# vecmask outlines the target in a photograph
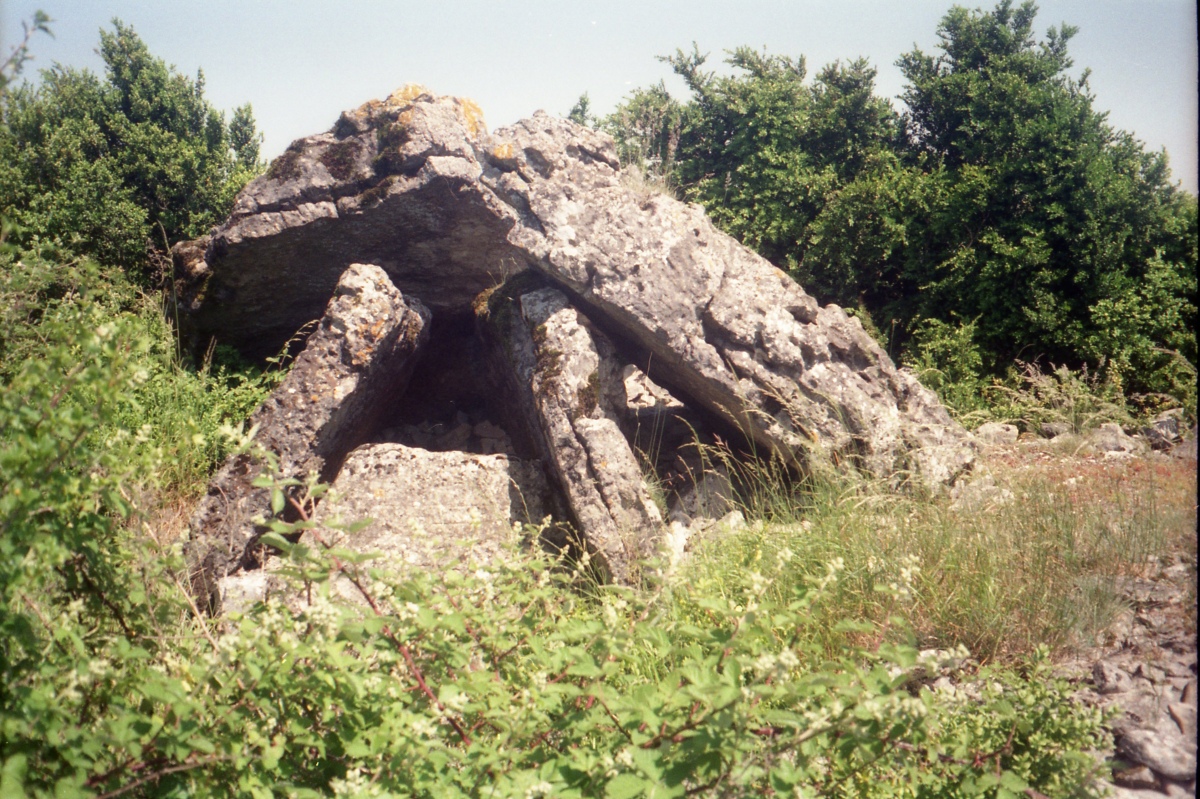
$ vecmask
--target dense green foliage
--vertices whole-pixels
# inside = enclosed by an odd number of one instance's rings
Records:
[[[227,215],[236,191],[259,170],[257,134],[249,105],[237,109],[229,123],[205,100],[203,74],[190,80],[152,55],[133,30],[115,20],[113,32],[101,31],[100,53],[107,69],[103,80],[90,72],[60,65],[44,71],[37,86],[25,84],[9,91],[0,110],[0,213],[17,227],[13,238],[29,249],[51,245],[133,271],[144,270],[149,247],[163,248],[181,239],[197,236]]]
[[[968,677],[980,693],[976,702],[920,687],[913,669],[940,670],[946,656],[919,659],[905,644],[846,647],[830,658],[821,643],[840,619],[825,606],[844,566],[836,561],[808,581],[796,579],[783,551],[765,559],[774,569],[721,571],[721,582],[681,579],[648,591],[595,587],[575,571],[514,553],[508,560],[404,578],[370,568],[361,555],[320,547],[320,533],[306,522],[313,548],[270,539],[286,553],[293,598],[280,597],[218,623],[196,618],[181,584],[178,548],[161,548],[133,531],[163,455],[131,432],[100,435],[122,400],[146,381],[139,363],[146,339],[85,303],[55,316],[60,342],[13,373],[0,394],[3,570],[0,576],[1,793],[67,797],[136,791],[141,796],[299,795],[636,797],[685,795],[1012,796],[1030,786],[1051,796],[1077,795],[1094,767],[1086,750],[1103,743],[1099,714],[1071,701],[1066,685],[1048,679],[1044,663],[1027,677],[995,670]],[[843,630],[876,640],[873,626],[842,619]],[[361,597],[354,605],[335,600],[334,582]],[[287,484],[265,480],[281,500]],[[277,521],[277,535],[298,529]]]
[[[874,319],[892,353],[940,370],[971,368],[973,381],[1004,373],[1015,358],[1098,368],[1129,391],[1167,393],[1194,408],[1197,239],[1197,199],[1171,185],[1165,153],[1148,153],[1131,135],[1112,129],[1087,88],[1087,73],[1072,78],[1067,46],[1074,28],[1050,29],[1041,42],[1032,33],[1037,6],[1003,1],[990,13],[955,7],[941,21],[937,56],[914,50],[898,61],[907,82],[902,116],[873,94],[874,71],[863,61],[831,64],[806,84],[804,62],[739,48],[727,61],[740,72],[723,78],[700,70],[705,58],[695,51],[666,59],[691,88],[692,97],[681,105],[659,87],[637,91],[604,122],[631,164],[654,152],[658,169],[686,198],[703,203],[717,223],[793,275],[822,302],[835,302]],[[968,339],[977,362],[928,360],[947,338]]]
[[[247,107],[226,124],[202,97],[202,81],[183,78],[148,53],[133,31],[119,24],[101,38],[108,80],[58,66],[39,85],[2,94],[25,51],[0,69],[0,213],[15,224],[0,255],[0,796],[654,796],[1013,797],[1030,788],[1051,797],[1088,795],[1096,767],[1089,752],[1107,744],[1099,713],[1071,700],[1068,686],[1051,678],[1043,649],[1012,670],[979,667],[957,652],[920,657],[914,643],[997,645],[956,615],[943,636],[895,617],[933,618],[921,603],[941,607],[919,580],[921,563],[954,575],[983,600],[995,600],[996,575],[976,567],[997,551],[981,529],[958,548],[930,538],[920,550],[920,513],[893,500],[873,503],[850,487],[829,511],[810,506],[818,524],[786,531],[756,525],[673,576],[660,574],[639,590],[593,585],[583,564],[546,561],[516,547],[499,562],[404,576],[373,569],[369,558],[325,547],[311,523],[271,522],[289,590],[221,620],[200,617],[186,590],[174,504],[187,504],[231,446],[248,446],[241,423],[277,379],[219,353],[198,370],[184,368],[159,299],[144,292],[149,248],[197,233],[224,214],[232,194],[257,167],[257,135]],[[714,197],[727,189],[732,211],[723,221],[754,234],[752,178],[778,181],[777,202],[799,185],[814,225],[832,205],[818,187],[852,188],[870,168],[913,169],[871,137],[898,135],[899,121],[869,93],[870,71],[860,62],[823,71],[814,88],[804,86],[802,64],[742,53],[743,64],[777,87],[700,76],[698,57],[678,59],[730,127],[702,127],[658,87],[625,108],[625,153],[652,167],[670,164],[678,148],[706,149],[717,171],[693,179]],[[788,137],[762,132],[772,151],[753,156],[755,136],[721,144],[721,132],[755,128],[748,107],[783,121],[814,150],[802,159],[786,152]],[[1046,551],[1085,550],[1084,522],[1070,509],[1040,532]],[[958,600],[949,609],[1012,622],[1020,612]],[[779,223],[758,240],[788,256],[793,229]],[[287,493],[323,491],[266,477],[279,514]],[[928,678],[955,668],[962,693],[930,690]],[[846,514],[868,505],[898,509],[896,519],[861,513],[854,537]],[[941,339],[963,333],[932,326],[923,351],[936,361]],[[1068,586],[1072,572],[1058,571],[1042,584]],[[303,546],[281,536],[303,530]],[[1039,596],[1024,605],[1044,616]]]

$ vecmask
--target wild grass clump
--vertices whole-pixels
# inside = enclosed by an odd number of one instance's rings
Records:
[[[201,491],[213,469],[227,454],[230,428],[240,425],[284,375],[277,360],[266,369],[246,363],[224,347],[208,353],[197,368],[181,353],[159,297],[142,291],[118,270],[106,270],[87,260],[56,262],[28,252],[20,259],[0,255],[0,381],[14,382],[31,361],[44,361],[55,351],[81,358],[84,334],[111,340],[129,372],[127,386],[111,396],[102,396],[109,388],[71,379],[71,369],[47,378],[63,392],[58,401],[86,413],[102,404],[106,408],[104,420],[87,434],[116,451],[133,446],[156,453],[160,462],[154,473],[157,494],[164,504],[191,500]]]
[[[751,466],[743,503],[747,517],[759,519],[742,532],[700,542],[685,580],[722,595],[744,575],[779,565],[784,586],[819,579],[830,561],[844,566],[820,633],[822,647],[831,654],[861,642],[863,637],[837,629],[840,621],[870,620],[879,631],[898,615],[922,647],[952,648],[960,644],[985,661],[1025,656],[1044,643],[1056,650],[1091,643],[1124,608],[1115,583],[1118,577],[1142,572],[1149,558],[1179,556],[1195,564],[1195,470],[1165,461],[1098,462],[1065,460],[1037,452],[1038,469],[1018,469],[998,462],[995,476],[957,499],[907,496],[862,478],[825,476],[798,491],[780,466]]]

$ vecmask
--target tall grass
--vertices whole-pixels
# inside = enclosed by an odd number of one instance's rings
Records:
[[[209,476],[230,447],[226,428],[239,426],[281,378],[282,370],[272,363],[265,369],[245,362],[223,347],[209,352],[197,366],[181,352],[160,296],[140,290],[119,270],[107,270],[85,259],[56,263],[29,253],[15,263],[8,255],[0,262],[0,381],[8,381],[28,359],[44,359],[49,349],[80,350],[79,329],[89,329],[98,335],[116,335],[118,350],[127,358],[133,381],[116,396],[98,397],[94,386],[82,386],[61,400],[91,409],[101,400],[108,406],[106,422],[91,432],[96,444],[113,451],[133,444],[156,455],[160,465],[153,475],[152,499],[158,507],[183,509],[202,492]]]
[[[775,465],[758,466],[743,499],[746,516],[761,519],[740,532],[699,541],[682,580],[719,593],[743,583],[745,574],[786,562],[781,583],[821,580],[830,562],[845,564],[828,613],[824,644],[830,653],[861,642],[844,622],[869,620],[886,627],[890,617],[902,616],[922,647],[953,648],[961,644],[983,660],[1006,659],[1027,654],[1043,643],[1060,650],[1090,644],[1124,611],[1117,578],[1145,570],[1148,558],[1182,558],[1195,565],[1195,469],[1181,462],[1157,461],[1108,462],[1060,459],[1034,448],[1018,463],[994,463],[997,488],[1009,491],[1009,499],[998,490],[992,502],[973,506],[942,498],[904,496],[862,479],[824,477],[798,492]]]

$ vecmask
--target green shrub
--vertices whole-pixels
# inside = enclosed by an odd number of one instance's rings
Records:
[[[374,568],[367,557],[323,547],[321,532],[308,522],[271,524],[291,589],[234,617],[213,621],[198,618],[183,588],[180,552],[137,533],[172,454],[146,428],[122,425],[121,408],[150,382],[154,342],[136,315],[113,313],[84,294],[49,303],[36,326],[45,343],[42,357],[7,366],[0,396],[0,730],[0,792],[7,796],[185,795],[648,796],[712,795],[1005,796],[1028,785],[1061,797],[1086,784],[1092,766],[1080,752],[1099,746],[1102,720],[1037,670],[1030,681],[1010,673],[980,674],[982,704],[965,704],[912,682],[918,654],[910,645],[888,643],[874,624],[846,618],[841,626],[867,643],[830,654],[821,643],[829,604],[843,576],[837,558],[810,579],[795,579],[786,563],[727,572],[720,591],[700,580],[667,581],[643,590],[596,586],[585,579],[587,563],[571,566],[515,553],[482,565],[399,576]],[[280,536],[308,529],[307,544],[290,545]],[[286,485],[266,479],[280,511]],[[341,601],[334,585],[357,594],[358,602]]]
[[[213,469],[225,456],[228,446],[222,429],[242,423],[284,374],[272,363],[266,369],[243,362],[225,348],[195,369],[187,367],[158,298],[141,292],[120,270],[106,270],[89,261],[54,262],[29,253],[19,261],[0,255],[0,379],[13,379],[27,361],[44,359],[47,349],[77,349],[81,314],[99,325],[118,325],[137,382],[110,396],[101,397],[95,387],[73,386],[68,394],[86,407],[104,401],[106,415],[93,434],[101,440],[130,431],[147,447],[160,449],[163,458],[156,477],[164,496],[195,496]]]
[[[23,84],[0,92],[0,213],[16,225],[14,235],[26,249],[49,244],[123,268],[141,279],[162,277],[145,273],[147,251],[202,234],[228,214],[237,190],[263,169],[258,160],[259,136],[249,104],[236,110],[230,122],[205,99],[203,73],[189,79],[153,55],[132,28],[114,19],[112,31],[101,31],[99,53],[105,64],[104,80],[89,71],[58,65],[44,71],[37,85]]]
[[[976,327],[974,322],[960,323],[954,326],[937,319],[925,319],[916,326],[908,348],[909,355],[904,362],[917,373],[922,383],[936,392],[944,404],[959,418],[986,409],[984,367],[981,351],[975,340]]]

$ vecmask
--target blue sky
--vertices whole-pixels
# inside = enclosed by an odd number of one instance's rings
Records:
[[[56,62],[100,71],[97,31],[115,16],[133,25],[154,53],[191,75],[203,67],[209,100],[225,110],[250,101],[265,137],[264,154],[275,156],[293,139],[329,128],[340,112],[409,82],[422,83],[435,92],[472,97],[482,106],[491,127],[510,123],[539,109],[564,115],[582,91],[588,91],[596,111],[607,112],[631,89],[664,80],[682,96],[683,87],[655,57],[695,43],[718,65],[724,51],[744,44],[807,59],[811,74],[829,61],[866,56],[879,71],[877,93],[895,99],[904,83],[893,62],[916,44],[928,52],[937,48],[936,27],[952,0],[794,0],[575,2],[571,0],[409,1],[217,0],[0,0],[0,35],[6,51],[20,35],[20,23],[40,7],[53,17],[54,39],[38,37],[32,70]],[[1194,193],[1197,189],[1197,14],[1193,0],[1042,0],[1036,26],[1039,32],[1065,21],[1081,29],[1069,47],[1078,71],[1088,66],[1097,107],[1109,111],[1113,126],[1131,131],[1151,149],[1167,148],[1175,178]]]

